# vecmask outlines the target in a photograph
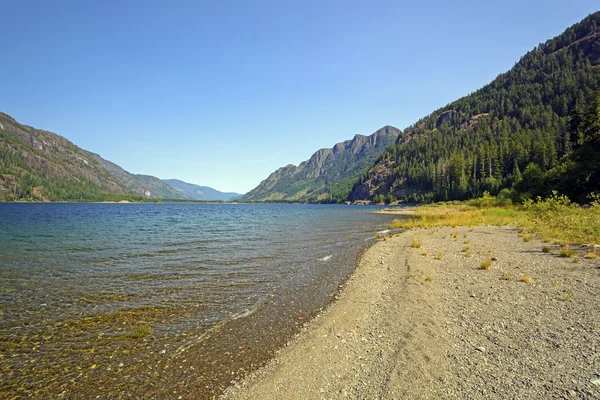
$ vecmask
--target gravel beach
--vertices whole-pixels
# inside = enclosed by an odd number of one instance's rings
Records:
[[[334,302],[313,320],[264,367],[229,388],[222,397],[226,399],[396,399],[400,398],[421,399],[457,398],[496,399],[600,398],[600,260],[583,258],[589,247],[572,247],[577,258],[560,258],[558,246],[535,240],[525,242],[514,228],[505,227],[447,228],[411,231],[380,241],[365,252],[356,270]],[[415,235],[423,242],[420,248],[410,247]],[[480,263],[491,259],[490,270],[480,269]],[[550,247],[550,252],[542,252],[544,246]]]

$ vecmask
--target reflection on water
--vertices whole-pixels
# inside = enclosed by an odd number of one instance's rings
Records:
[[[372,214],[369,207],[284,205],[119,204],[0,204],[0,366],[3,377],[0,381],[0,396],[28,395],[49,398],[61,393],[68,397],[80,387],[107,393],[125,381],[128,373],[140,377],[141,368],[160,355],[185,351],[223,323],[268,309],[286,321],[286,310],[292,309],[300,316],[324,306],[336,286],[353,268],[356,251],[390,220],[385,216]],[[141,384],[157,376],[152,370]]]

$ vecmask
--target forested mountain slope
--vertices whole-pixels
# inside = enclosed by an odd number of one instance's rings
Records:
[[[22,125],[6,114],[0,112],[0,201],[34,200],[41,201],[70,201],[137,200],[142,198],[132,193],[116,179],[85,151],[81,149],[63,137],[50,132]]]
[[[102,167],[106,170],[113,176],[123,185],[133,192],[148,198],[156,198],[176,200],[192,200],[192,198],[173,188],[158,178],[151,175],[133,174],[125,170],[119,166],[109,161],[104,159],[97,154],[89,152],[90,156],[100,163]]]
[[[21,124],[7,114],[0,113],[0,201],[117,201],[121,200],[138,201],[150,198],[185,199],[190,198],[173,189],[155,177],[131,174],[116,165],[82,149],[60,135]]]
[[[336,144],[332,149],[322,149],[313,154],[309,160],[302,162],[299,166],[289,165],[279,169],[273,173],[258,186],[243,197],[244,201],[272,201],[276,200],[285,201],[316,202],[337,202],[345,200],[353,184],[363,171],[376,160],[383,150],[393,143],[400,131],[392,126],[385,126],[369,136],[357,135],[351,140]]]
[[[563,33],[530,51],[509,71],[500,75],[492,82],[481,89],[438,110],[406,129],[393,146],[388,148],[354,186],[349,196],[349,200],[366,200],[391,196],[410,201],[461,199],[480,196],[486,190],[495,194],[520,182],[520,190],[529,196],[545,194],[554,186],[576,191],[564,182],[567,164],[564,160],[578,143],[570,136],[578,134],[570,122],[575,109],[589,109],[595,91],[600,88],[600,11],[589,16]],[[581,178],[589,181],[589,176]]]

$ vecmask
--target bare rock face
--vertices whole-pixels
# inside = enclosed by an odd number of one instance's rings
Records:
[[[438,118],[436,124],[437,129],[438,128],[443,124],[447,122],[451,122],[454,117],[458,114],[455,110],[450,110],[443,112]]]
[[[385,126],[369,136],[357,135],[353,139],[336,144],[332,149],[321,149],[314,153],[310,158],[297,166],[291,165],[281,168],[274,172],[264,180],[254,189],[246,194],[243,199],[249,201],[281,200],[296,201],[319,201],[325,199],[330,193],[331,185],[345,180],[352,181],[356,180],[364,171],[389,145],[393,143],[401,132],[396,128],[389,126]],[[352,185],[348,184],[348,190]]]

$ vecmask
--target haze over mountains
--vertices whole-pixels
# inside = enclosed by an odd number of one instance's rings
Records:
[[[165,183],[179,192],[184,194],[192,199],[204,201],[233,201],[242,197],[242,194],[231,192],[221,192],[208,186],[200,186],[175,179],[162,179]]]

